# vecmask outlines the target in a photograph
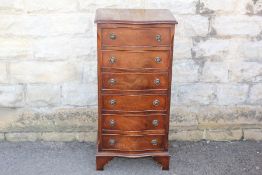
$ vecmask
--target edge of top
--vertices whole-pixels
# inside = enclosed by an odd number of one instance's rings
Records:
[[[123,20],[101,20],[97,19],[98,17],[98,11],[105,9],[110,9],[108,8],[98,8],[96,11],[96,13],[94,23],[101,24],[109,23],[114,24],[178,24],[177,20],[175,18],[171,12],[167,9],[144,9],[147,10],[168,10],[171,14],[173,16],[173,20],[162,20],[146,21],[139,21]],[[132,10],[132,9],[128,9],[128,10]],[[133,9],[133,10],[137,10],[135,9]]]

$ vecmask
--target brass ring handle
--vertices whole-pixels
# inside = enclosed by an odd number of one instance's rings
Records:
[[[155,60],[156,63],[160,63],[162,61],[160,57],[156,57]]]
[[[116,100],[115,99],[111,99],[109,102],[111,106],[112,104],[112,106],[116,104]]]
[[[112,78],[108,80],[108,83],[111,85],[115,85],[116,84],[116,80],[113,78]]]
[[[111,119],[109,122],[109,123],[111,127],[115,126],[115,122],[116,124],[115,120]]]
[[[110,33],[110,36],[109,36],[111,40],[115,40],[117,38],[116,34],[112,33]]]
[[[155,85],[160,85],[160,79],[155,79],[154,82]]]
[[[151,144],[155,146],[159,143],[158,142],[157,139],[153,139],[152,141],[151,139]]]
[[[116,142],[115,139],[109,139],[109,143],[112,147],[113,144],[114,146]]]
[[[156,127],[159,125],[159,121],[155,119],[155,120],[152,121],[152,125]]]
[[[160,102],[159,100],[154,100],[153,103],[154,106],[159,106]]]
[[[113,56],[111,56],[109,60],[110,63],[113,64],[116,62],[116,58]]]
[[[155,41],[161,42],[161,35],[159,34],[157,34],[155,38],[157,40]]]

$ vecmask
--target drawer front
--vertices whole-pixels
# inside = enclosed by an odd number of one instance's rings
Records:
[[[133,111],[162,110],[166,110],[166,108],[167,96],[165,95],[102,95],[103,106],[102,109],[105,110],[110,110],[129,111]]]
[[[103,51],[102,54],[102,67],[105,68],[129,69],[143,69],[150,68],[163,69],[167,69],[169,66],[169,61],[170,63],[169,56],[169,51],[143,51],[139,52],[123,51]]]
[[[155,130],[165,130],[166,123],[167,119],[166,115],[102,115],[102,128],[106,130],[110,130],[129,131],[136,131]]]
[[[111,135],[107,134],[109,135],[103,135],[102,138],[102,149],[105,150],[127,151],[137,151],[156,150],[163,150],[164,148],[164,136],[162,135],[155,135],[137,136],[117,135]]]
[[[137,47],[142,46],[169,46],[171,42],[170,33],[170,29],[168,28],[104,28],[106,29],[102,29],[102,45],[105,46],[118,46],[116,47],[122,46],[120,47],[127,46],[133,46]]]
[[[137,90],[158,89],[167,89],[168,87],[168,73],[103,73],[102,76],[102,82],[103,80],[102,87],[103,89],[107,89],[126,90]]]

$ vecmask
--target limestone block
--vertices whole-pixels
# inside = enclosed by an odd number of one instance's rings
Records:
[[[232,16],[226,15],[222,15],[224,16],[216,16],[215,20],[214,21],[213,26],[217,34],[217,35],[236,36],[246,35],[249,36],[254,36],[258,35],[261,31],[262,27],[262,23],[261,25],[262,20],[261,17],[256,16],[236,15],[230,15]]]
[[[247,97],[248,91],[248,85],[244,84],[221,84],[217,85],[217,103],[220,105],[232,105],[244,103]]]
[[[7,73],[6,64],[5,63],[1,63],[0,61],[0,83],[6,83],[7,81]]]
[[[97,103],[97,84],[93,84],[93,83],[91,84],[66,84],[62,86],[62,102],[64,105],[68,105],[79,106],[96,105]]]
[[[254,104],[262,105],[262,83],[258,83],[260,84],[255,84],[252,86],[251,86],[249,98],[249,103]]]
[[[19,107],[23,106],[24,102],[23,103],[24,98],[23,87],[22,85],[1,85],[0,88],[0,106],[3,107]]]
[[[61,0],[57,1],[49,0],[29,0],[25,0],[25,6],[27,11],[30,12],[47,11],[62,11],[64,12],[75,11],[77,7],[77,1],[75,0]]]
[[[61,94],[60,91],[60,87],[59,85],[43,84],[39,84],[41,85],[35,84],[37,85],[29,85],[27,86],[26,101],[27,105],[40,107],[41,106],[52,106],[59,105],[60,103],[60,98]]]
[[[55,62],[33,61],[25,61],[21,62],[14,62],[10,64],[10,74],[11,80],[12,82],[23,83],[55,83],[72,82],[76,82],[80,81],[81,77],[81,71],[76,64],[77,63],[69,62],[65,62],[61,61]]]
[[[213,13],[224,14],[246,14],[246,7],[251,0],[219,0],[221,1],[213,0],[200,0],[200,13],[205,14]]]
[[[20,132],[16,133],[6,133],[5,135],[6,141],[15,142],[30,141],[37,141],[41,139],[41,133],[33,132]]]
[[[194,82],[198,81],[198,73],[199,65],[197,64],[192,60],[175,60],[173,63],[173,79],[172,77],[173,82],[180,82],[184,83],[189,82]]]
[[[201,130],[180,130],[176,131],[170,131],[169,136],[169,140],[173,140],[188,141],[198,141],[203,139],[203,131]]]
[[[237,62],[231,62],[229,66],[229,80],[233,82],[262,82],[262,63],[256,62],[245,62],[239,61]]]
[[[28,57],[33,55],[32,42],[32,40],[27,38],[0,38],[0,58],[5,59],[13,57]],[[2,26],[0,25],[0,34],[1,32]],[[2,18],[0,21],[0,24],[1,24]]]
[[[244,139],[249,140],[251,140],[262,141],[262,129],[244,129]]]
[[[174,104],[185,105],[191,105],[193,104],[198,105],[202,104],[203,105],[207,105],[213,102],[215,98],[215,86],[211,84],[199,83],[195,84],[178,84],[174,86],[173,94],[172,99],[173,97]]]
[[[206,82],[227,82],[228,80],[228,67],[227,63],[221,62],[206,62],[204,65],[202,72],[202,74],[200,80]]]
[[[225,141],[236,140],[240,140],[242,137],[242,130],[238,129],[239,130],[207,130],[206,132],[205,139],[209,140],[220,141]]]

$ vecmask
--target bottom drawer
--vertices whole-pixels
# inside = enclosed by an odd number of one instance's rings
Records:
[[[165,136],[163,135],[138,135],[132,136],[112,134],[107,134],[102,136],[102,150],[107,151],[149,151],[164,150],[164,140]]]

